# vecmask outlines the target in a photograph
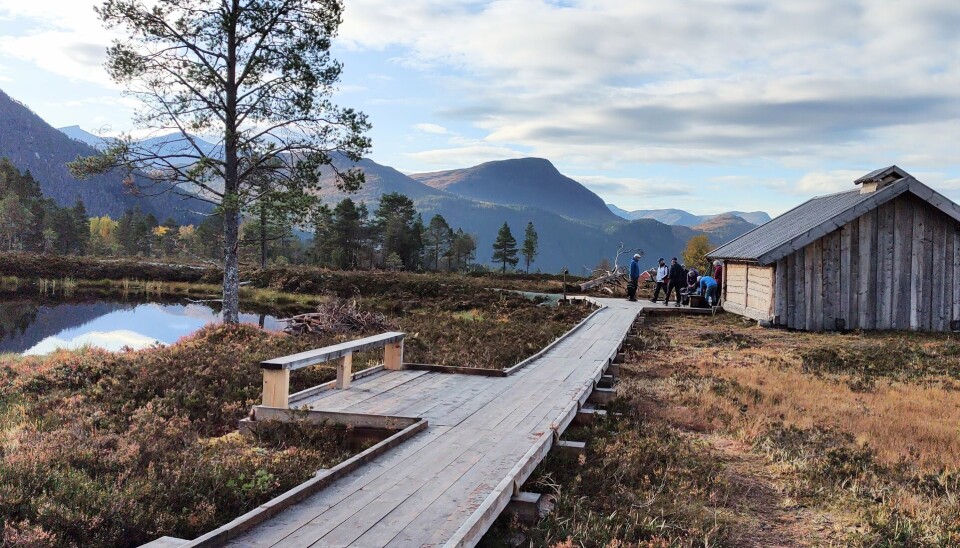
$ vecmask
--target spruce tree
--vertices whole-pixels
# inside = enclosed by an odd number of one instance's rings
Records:
[[[528,222],[525,232],[525,237],[521,252],[525,260],[526,272],[529,273],[530,265],[534,260],[538,253],[538,235],[532,222]]]
[[[502,272],[506,273],[507,263],[514,267],[519,263],[518,254],[517,243],[508,225],[505,221],[498,233],[496,240],[493,245],[494,251],[492,259],[493,262],[502,264]]]

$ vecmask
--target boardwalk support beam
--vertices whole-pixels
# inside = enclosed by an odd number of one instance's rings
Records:
[[[561,440],[555,446],[560,453],[569,457],[578,457],[583,454],[585,454],[586,448],[585,442]]]
[[[574,424],[578,426],[589,426],[594,424],[597,420],[606,418],[607,414],[605,410],[599,410],[591,408],[583,408],[575,415]]]
[[[616,394],[615,390],[608,388],[600,388],[598,387],[593,390],[588,399],[589,402],[599,405],[605,405],[612,401]]]
[[[607,374],[602,376],[597,385],[599,388],[608,389],[612,389],[616,378],[612,375]]]
[[[534,523],[551,512],[554,506],[554,501],[552,496],[528,492],[521,492],[512,498],[508,506],[508,511],[513,512],[522,521],[528,523]]]

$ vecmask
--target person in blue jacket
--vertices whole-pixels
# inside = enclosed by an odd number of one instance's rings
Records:
[[[638,288],[639,278],[641,273],[641,269],[639,263],[641,256],[640,254],[635,254],[630,264],[629,277],[629,282],[627,287],[628,299],[634,302],[636,301],[636,293]]]
[[[699,286],[701,295],[707,298],[708,303],[712,306],[718,302],[719,298],[718,291],[719,287],[715,279],[708,275],[700,277]]]

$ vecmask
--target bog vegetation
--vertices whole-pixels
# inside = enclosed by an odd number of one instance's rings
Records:
[[[566,438],[588,442],[587,455],[579,461],[552,454],[534,477],[533,489],[558,495],[556,512],[533,527],[503,519],[490,535],[490,545],[524,538],[539,546],[765,546],[769,545],[918,546],[956,546],[960,541],[960,432],[960,340],[953,336],[895,333],[817,334],[759,329],[729,315],[710,319],[679,318],[650,321],[628,355],[609,420],[588,428],[570,431]]]
[[[39,357],[0,356],[0,523],[3,546],[135,546],[164,535],[194,538],[310,477],[318,468],[328,468],[364,447],[351,444],[348,430],[332,426],[276,425],[256,439],[236,435],[236,424],[261,397],[259,361],[360,336],[364,332],[291,336],[266,332],[251,326],[211,326],[169,347],[117,353],[88,349]],[[407,332],[406,361],[472,367],[505,368],[532,354],[573,326],[587,311],[580,307],[544,307],[514,292],[485,290],[486,280],[479,278],[384,273],[361,276],[304,269],[259,270],[252,280],[268,289],[246,289],[247,297],[280,303],[283,310],[307,310],[339,299],[384,315],[391,327]],[[328,365],[295,372],[292,381],[294,391],[333,379],[336,372]],[[122,289],[122,283],[84,280],[69,283],[73,299],[95,290],[97,297]],[[179,296],[199,289],[216,292],[218,286],[154,281],[159,295]],[[2,288],[17,295],[38,290],[31,280],[6,278]],[[361,369],[377,359],[373,356],[360,358],[354,367]]]

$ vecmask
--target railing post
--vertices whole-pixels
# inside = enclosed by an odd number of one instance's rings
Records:
[[[350,387],[352,376],[352,362],[353,352],[351,351],[344,355],[337,367],[337,377],[335,387],[338,389],[347,389]]]
[[[396,343],[391,343],[384,346],[384,369],[389,370],[403,370],[403,341],[402,339]]]
[[[263,369],[263,393],[262,404],[265,406],[286,409],[288,408],[290,369]]]

